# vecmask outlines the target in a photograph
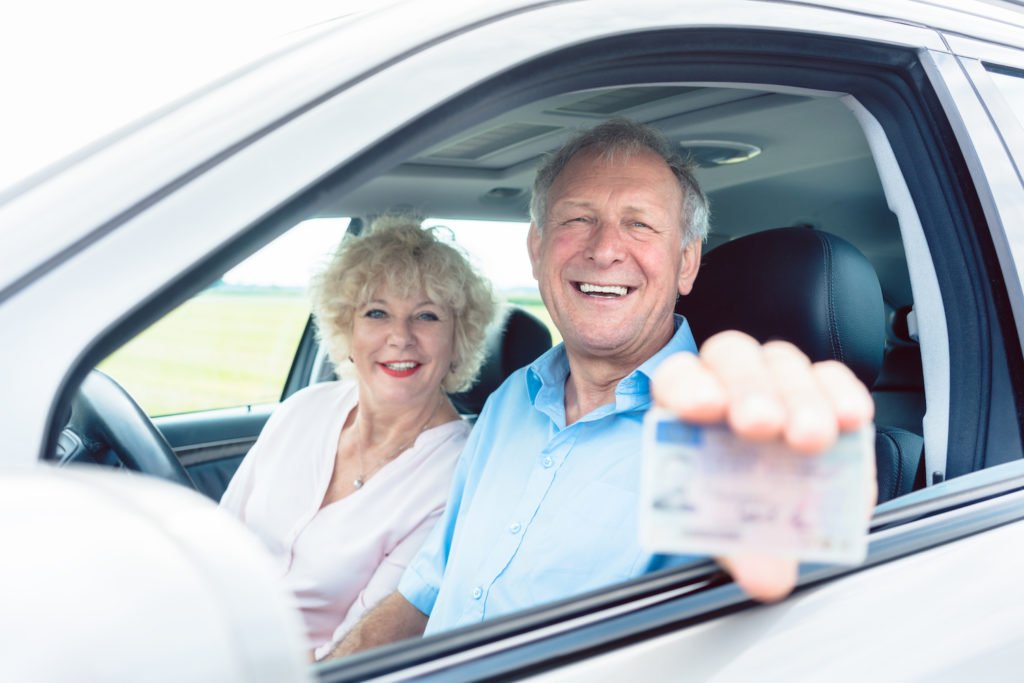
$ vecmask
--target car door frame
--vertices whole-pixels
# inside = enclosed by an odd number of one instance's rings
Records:
[[[33,457],[46,453],[55,438],[56,396],[66,396],[93,363],[160,315],[284,229],[318,200],[310,181],[326,179],[337,192],[359,184],[441,136],[453,134],[471,119],[481,120],[509,104],[507,98],[510,81],[525,52],[529,59],[549,48],[548,60],[565,58],[565,50],[591,48],[615,35],[638,31],[651,38],[664,19],[665,5],[640,2],[623,17],[622,7],[598,1],[591,22],[575,33],[571,42],[562,34],[570,3],[540,5],[462,29],[465,33],[427,47],[342,88],[324,91],[278,125],[184,177],[181,182],[135,205],[85,243],[74,248],[17,289],[4,291],[0,306],[0,327],[17,315],[25,316],[94,273],[118,266],[117,254],[134,253],[162,234],[161,227],[184,225],[188,243],[176,250],[170,244],[163,260],[145,258],[127,270],[139,283],[137,290],[113,295],[92,310],[93,319],[68,314],[72,324],[64,337],[58,337],[59,326],[32,319],[33,331],[61,340],[49,370],[40,369],[23,405],[4,423],[14,425],[20,415],[26,422],[11,432]],[[904,51],[929,46],[924,55],[943,48],[930,30],[861,15],[849,15],[807,6],[731,1],[677,19],[682,28],[715,23],[749,33],[756,26],[812,32],[825,21],[831,33],[868,44],[901,43]],[[413,105],[391,99],[395,109],[370,121],[348,108],[375,94],[383,98],[398,83],[407,83],[416,66],[445,65],[453,54],[493,48],[506,21],[513,36],[534,28],[542,38],[523,47],[508,46],[498,58],[458,65],[468,80],[453,79],[449,89],[434,89]],[[995,354],[1006,354],[1008,364],[1019,364],[1020,343],[1006,328],[1015,326],[1012,312],[984,299],[977,314],[984,316],[980,326],[996,335]],[[972,452],[985,449],[996,431],[1007,427],[984,418],[970,434],[951,435],[951,446]],[[229,200],[212,215],[203,215],[228,188],[249,184],[260,199],[248,207]],[[320,148],[323,132],[347,123],[364,136],[326,152]],[[543,633],[544,624],[562,624],[561,617],[533,612],[523,615],[519,632]],[[355,671],[358,664],[378,673],[391,667],[388,651],[352,662],[347,671]],[[632,606],[639,597],[609,591],[591,597],[593,612],[617,598]],[[290,164],[274,179],[258,171],[268,159],[286,158],[291,151]],[[493,628],[490,643],[511,643],[517,634],[499,622],[475,633]],[[967,256],[975,263],[999,265],[984,248],[968,243]],[[409,646],[428,658],[435,657],[442,638]],[[60,311],[90,302],[87,293],[73,293],[58,305]],[[971,199],[958,199],[955,208],[969,215],[960,225],[978,221]],[[709,585],[715,581],[709,565],[685,576]],[[342,680],[346,664],[323,669],[324,680]],[[692,608],[714,617],[720,610],[710,604],[688,602]],[[25,371],[14,372],[15,386],[29,386]],[[935,254],[944,236],[933,232],[928,238]],[[507,64],[499,85],[494,78],[497,61]],[[968,373],[979,368],[952,362],[954,372]],[[462,94],[460,84],[482,82],[481,88]],[[682,580],[683,574],[647,577],[651,580]],[[989,225],[982,219],[976,238],[983,241]],[[1001,405],[1017,397],[985,395]],[[955,277],[954,264],[947,263],[941,277]],[[966,496],[972,505],[983,495],[972,489]],[[988,182],[976,176],[966,193]],[[663,586],[650,589],[657,600],[665,597]],[[450,117],[452,103],[461,108],[462,116]],[[457,98],[473,95],[473,109]],[[715,82],[738,82],[720,73]],[[981,287],[1005,287],[999,279]],[[908,523],[908,517],[897,520],[895,530]],[[980,405],[977,413],[987,417],[989,410]],[[36,357],[27,349],[20,361]],[[611,628],[603,618],[593,626]],[[451,656],[464,656],[464,650],[454,648]],[[1002,490],[997,496],[1011,496],[1015,490]],[[923,81],[942,90],[943,82]],[[982,374],[991,377],[991,365]]]

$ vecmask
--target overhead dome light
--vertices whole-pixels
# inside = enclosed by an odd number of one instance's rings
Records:
[[[719,140],[683,140],[678,143],[684,156],[703,168],[742,163],[751,159],[761,154],[762,150],[757,146],[745,143]]]

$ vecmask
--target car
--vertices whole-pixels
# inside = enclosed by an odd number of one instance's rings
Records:
[[[865,680],[1013,680],[1022,650],[1024,543],[1024,357],[1024,3],[994,0],[740,0],[416,3],[408,0],[320,23],[244,68],[0,192],[0,375],[4,380],[0,490],[5,512],[0,677],[11,680],[505,680]],[[772,606],[752,602],[710,561],[665,571],[468,628],[309,667],[303,659],[299,623],[256,542],[216,511],[215,501],[279,400],[331,374],[303,307],[289,305],[280,337],[250,347],[255,335],[279,326],[244,306],[246,295],[289,297],[278,285],[288,241],[312,230],[318,245],[307,259],[387,209],[403,206],[449,226],[459,241],[480,243],[479,264],[490,275],[527,257],[509,246],[524,238],[531,179],[540,159],[577,130],[618,115],[653,124],[694,159],[714,211],[699,302],[679,304],[695,324],[745,326],[764,337],[792,336],[811,352],[860,363],[876,400],[883,501],[872,518],[867,559],[857,567],[805,565],[794,595]],[[500,378],[550,343],[530,283],[512,274],[505,292],[512,320],[528,320],[529,336],[496,330],[490,373],[461,405],[468,419]],[[157,391],[186,373],[176,360],[194,340],[198,355],[220,349],[247,368],[277,367],[269,388],[212,376],[227,360],[208,362],[197,383],[145,414]],[[173,321],[216,300],[221,304],[176,329]],[[798,260],[795,249],[809,240],[825,249]],[[838,273],[844,253],[857,264],[855,277]],[[225,398],[220,384],[242,388]]]

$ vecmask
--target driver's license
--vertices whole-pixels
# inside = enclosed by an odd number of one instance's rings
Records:
[[[650,410],[645,418],[640,520],[642,545],[653,553],[724,555],[758,553],[790,557],[805,561],[844,564],[860,564],[866,555],[868,516],[865,482],[873,459],[874,433],[873,426],[841,435],[831,450],[813,457],[793,452],[780,442],[753,443],[739,439],[725,426],[698,426],[680,421],[663,410]]]

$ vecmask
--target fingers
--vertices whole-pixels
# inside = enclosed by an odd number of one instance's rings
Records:
[[[702,364],[697,355],[690,353],[678,353],[667,358],[656,371],[652,385],[652,394],[656,404],[673,412],[684,420],[701,423],[719,422],[725,420],[728,401],[721,384],[712,372]]]
[[[733,431],[741,437],[761,441],[773,439],[779,436],[785,424],[786,416],[774,379],[765,361],[761,345],[750,336],[737,332],[723,332],[707,340],[701,350],[701,360],[719,381],[727,398],[726,420]]]
[[[846,366],[833,361],[812,364],[798,348],[787,342],[769,342],[763,346],[746,334],[730,330],[716,335],[705,341],[699,357],[692,354],[678,354],[666,360],[655,375],[652,391],[657,404],[674,412],[683,419],[701,423],[726,421],[738,436],[757,441],[781,438],[794,449],[806,453],[821,452],[834,443],[840,431],[855,430],[873,419],[873,404],[868,390]]]
[[[874,404],[868,389],[860,382],[849,368],[837,361],[824,361],[814,365],[813,369],[818,384],[827,396],[837,419],[840,430],[844,431],[856,429],[870,422],[874,416]]]
[[[738,586],[753,599],[762,602],[775,602],[787,596],[795,587],[798,577],[798,563],[795,559],[764,555],[743,555],[737,556],[715,558],[719,565],[728,572]]]
[[[839,429],[831,402],[819,384],[809,359],[795,346],[787,342],[770,342],[763,347],[763,357],[773,379],[786,414],[786,420],[782,431],[786,443],[796,450],[805,453],[815,453],[826,449],[836,441]]]

